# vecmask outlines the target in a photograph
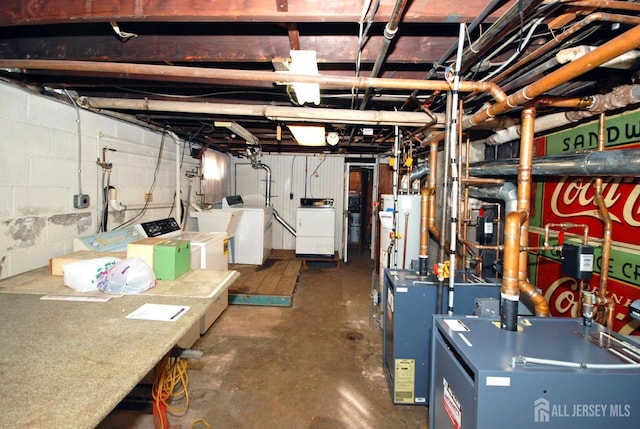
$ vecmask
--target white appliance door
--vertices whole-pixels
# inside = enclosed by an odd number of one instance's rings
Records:
[[[333,237],[335,234],[335,208],[298,208],[297,213],[297,236]]]

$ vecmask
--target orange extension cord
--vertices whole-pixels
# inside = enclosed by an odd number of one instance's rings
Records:
[[[153,418],[155,429],[171,429],[168,414],[180,416],[185,415],[189,407],[188,383],[187,360],[176,358],[171,358],[167,356],[157,366],[152,392],[153,404]],[[184,402],[183,407],[174,407],[169,403],[173,400],[182,400],[183,398]],[[211,427],[208,422],[202,419],[197,419],[191,426],[193,429],[197,423],[202,423],[207,428]]]

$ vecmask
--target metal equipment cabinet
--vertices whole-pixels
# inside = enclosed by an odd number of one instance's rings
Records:
[[[387,269],[384,275],[383,304],[383,366],[391,391],[393,404],[412,404],[427,405],[429,398],[429,377],[432,316],[446,310],[448,304],[446,283],[444,289],[443,309],[436,310],[438,280],[433,274],[421,278],[414,271]],[[497,283],[478,283],[456,282],[454,302],[456,314],[473,314],[476,298],[499,298],[500,288]]]
[[[434,317],[433,329],[431,394],[429,403],[430,427],[439,429],[458,428],[499,429],[525,428],[564,429],[573,428],[592,429],[609,427],[635,429],[640,425],[640,367],[628,363],[640,360],[638,345],[595,323],[590,327],[582,326],[581,320],[564,318],[520,318],[518,332],[501,330],[495,319],[485,318],[450,317],[440,315]],[[520,356],[552,360],[547,363],[517,363]],[[569,362],[576,367],[561,366]]]

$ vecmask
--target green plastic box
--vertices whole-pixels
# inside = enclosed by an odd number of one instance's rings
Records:
[[[189,271],[190,267],[190,240],[167,240],[154,246],[154,254],[153,269],[157,280],[174,280]]]

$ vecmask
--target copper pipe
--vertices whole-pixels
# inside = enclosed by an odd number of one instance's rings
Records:
[[[561,0],[562,3],[570,4],[572,6],[590,7],[612,9],[618,10],[633,11],[640,12],[640,4],[635,3],[631,3],[624,1],[600,0]]]
[[[428,220],[429,216],[428,211],[428,195],[430,191],[427,187],[423,187],[421,194],[421,206],[420,229],[420,243],[419,256],[422,258],[428,258],[429,253],[428,244]]]
[[[536,109],[535,103],[530,103],[522,110],[520,154],[518,173],[517,204],[518,210],[507,215],[505,224],[504,247],[504,269],[501,293],[501,325],[503,329],[514,331],[517,327],[517,303],[521,292],[529,296],[535,307],[536,316],[548,316],[549,309],[545,299],[527,280],[528,274],[528,253],[521,249],[528,247],[528,236],[531,184],[531,168],[533,156],[534,128]]]
[[[355,77],[328,75],[312,75],[262,71],[179,66],[107,62],[52,60],[0,59],[0,68],[19,69],[69,71],[116,74],[126,74],[129,79],[142,78],[146,76],[152,76],[171,77],[190,82],[194,79],[215,80],[233,80],[271,82],[284,82],[317,83],[324,87],[339,88],[373,88],[430,90],[449,91],[453,90],[453,86],[449,82],[432,80]],[[480,92],[489,93],[499,104],[506,101],[506,95],[496,84],[489,82],[480,82],[464,81],[460,83],[459,92]]]
[[[539,79],[507,97],[505,101],[489,105],[465,120],[463,125],[463,129],[471,128],[514,108],[520,106],[554,88],[600,66],[600,65],[629,51],[635,49],[640,38],[640,24],[621,35],[603,44],[596,49],[549,74],[543,76]],[[423,141],[423,145],[432,140],[441,141],[444,137],[444,133],[439,131]]]
[[[583,246],[588,244],[588,237],[589,229],[588,225],[584,224],[562,223],[556,224],[558,223],[550,223],[545,225],[545,232],[544,245],[545,247],[549,246],[549,242],[550,230],[551,227],[558,227],[564,230],[575,228],[583,228],[582,241]]]
[[[610,306],[606,295],[607,291],[608,275],[611,254],[612,226],[610,215],[602,194],[603,184],[603,178],[597,177],[594,184],[595,190],[594,203],[598,206],[598,211],[604,224],[603,241],[601,255],[602,262],[600,276],[598,305],[599,309],[607,309],[603,312],[599,310],[598,319],[599,322],[605,324],[608,328],[612,329],[612,314],[607,315]],[[599,130],[598,151],[603,151],[605,147],[605,114],[601,112],[599,122]]]
[[[536,316],[544,317],[549,315],[549,308],[544,296],[538,293],[534,287],[527,281],[528,275],[528,253],[521,249],[528,246],[530,202],[532,181],[531,168],[533,158],[534,138],[534,125],[536,113],[536,104],[533,103],[524,107],[522,114],[522,136],[520,148],[520,159],[518,179],[518,207],[526,213],[526,217],[521,224],[520,233],[519,274],[519,283],[520,291],[528,295],[535,307]]]
[[[519,262],[520,232],[521,223],[528,217],[528,213],[523,210],[519,210],[507,214],[505,222],[504,241],[504,267],[502,280],[501,295],[508,296],[512,300],[517,300],[520,292],[519,285],[518,262]]]
[[[562,43],[566,39],[581,31],[589,25],[596,21],[612,22],[637,25],[640,24],[640,18],[631,16],[612,14],[601,12],[596,12],[590,14],[582,20],[558,35],[555,35],[553,39],[549,41],[514,64],[503,71],[498,75],[493,78],[493,81],[500,82],[506,77],[510,76],[514,71],[519,69],[526,64],[540,57]]]
[[[541,246],[529,246],[523,247],[519,250],[524,251],[538,251],[542,250],[551,251],[561,251],[563,248],[563,246],[558,246],[545,245]]]
[[[481,245],[477,243],[469,241],[463,240],[463,244],[464,244],[474,249],[485,250],[500,250],[504,248],[504,245]]]
[[[427,224],[429,233],[434,237],[434,240],[440,243],[441,239],[441,233],[436,224],[436,174],[437,166],[438,146],[438,142],[432,142],[430,146],[429,161],[428,190]],[[448,241],[444,246],[448,248],[449,246]]]
[[[587,54],[565,65],[556,71],[544,76],[513,94],[508,96],[506,101],[489,106],[484,110],[477,113],[468,120],[471,125],[478,123],[498,115],[514,107],[519,106],[576,77],[595,69],[602,64],[631,50],[637,48],[640,37],[640,25],[631,29],[619,36],[609,41]]]
[[[484,185],[488,184],[493,185],[500,185],[504,184],[505,180],[503,179],[484,178],[472,177],[463,177],[459,180],[463,183],[473,185]]]
[[[402,268],[405,269],[406,267],[407,242],[408,233],[409,219],[409,211],[406,211],[404,217],[405,221],[404,226],[403,249],[403,253]]]

